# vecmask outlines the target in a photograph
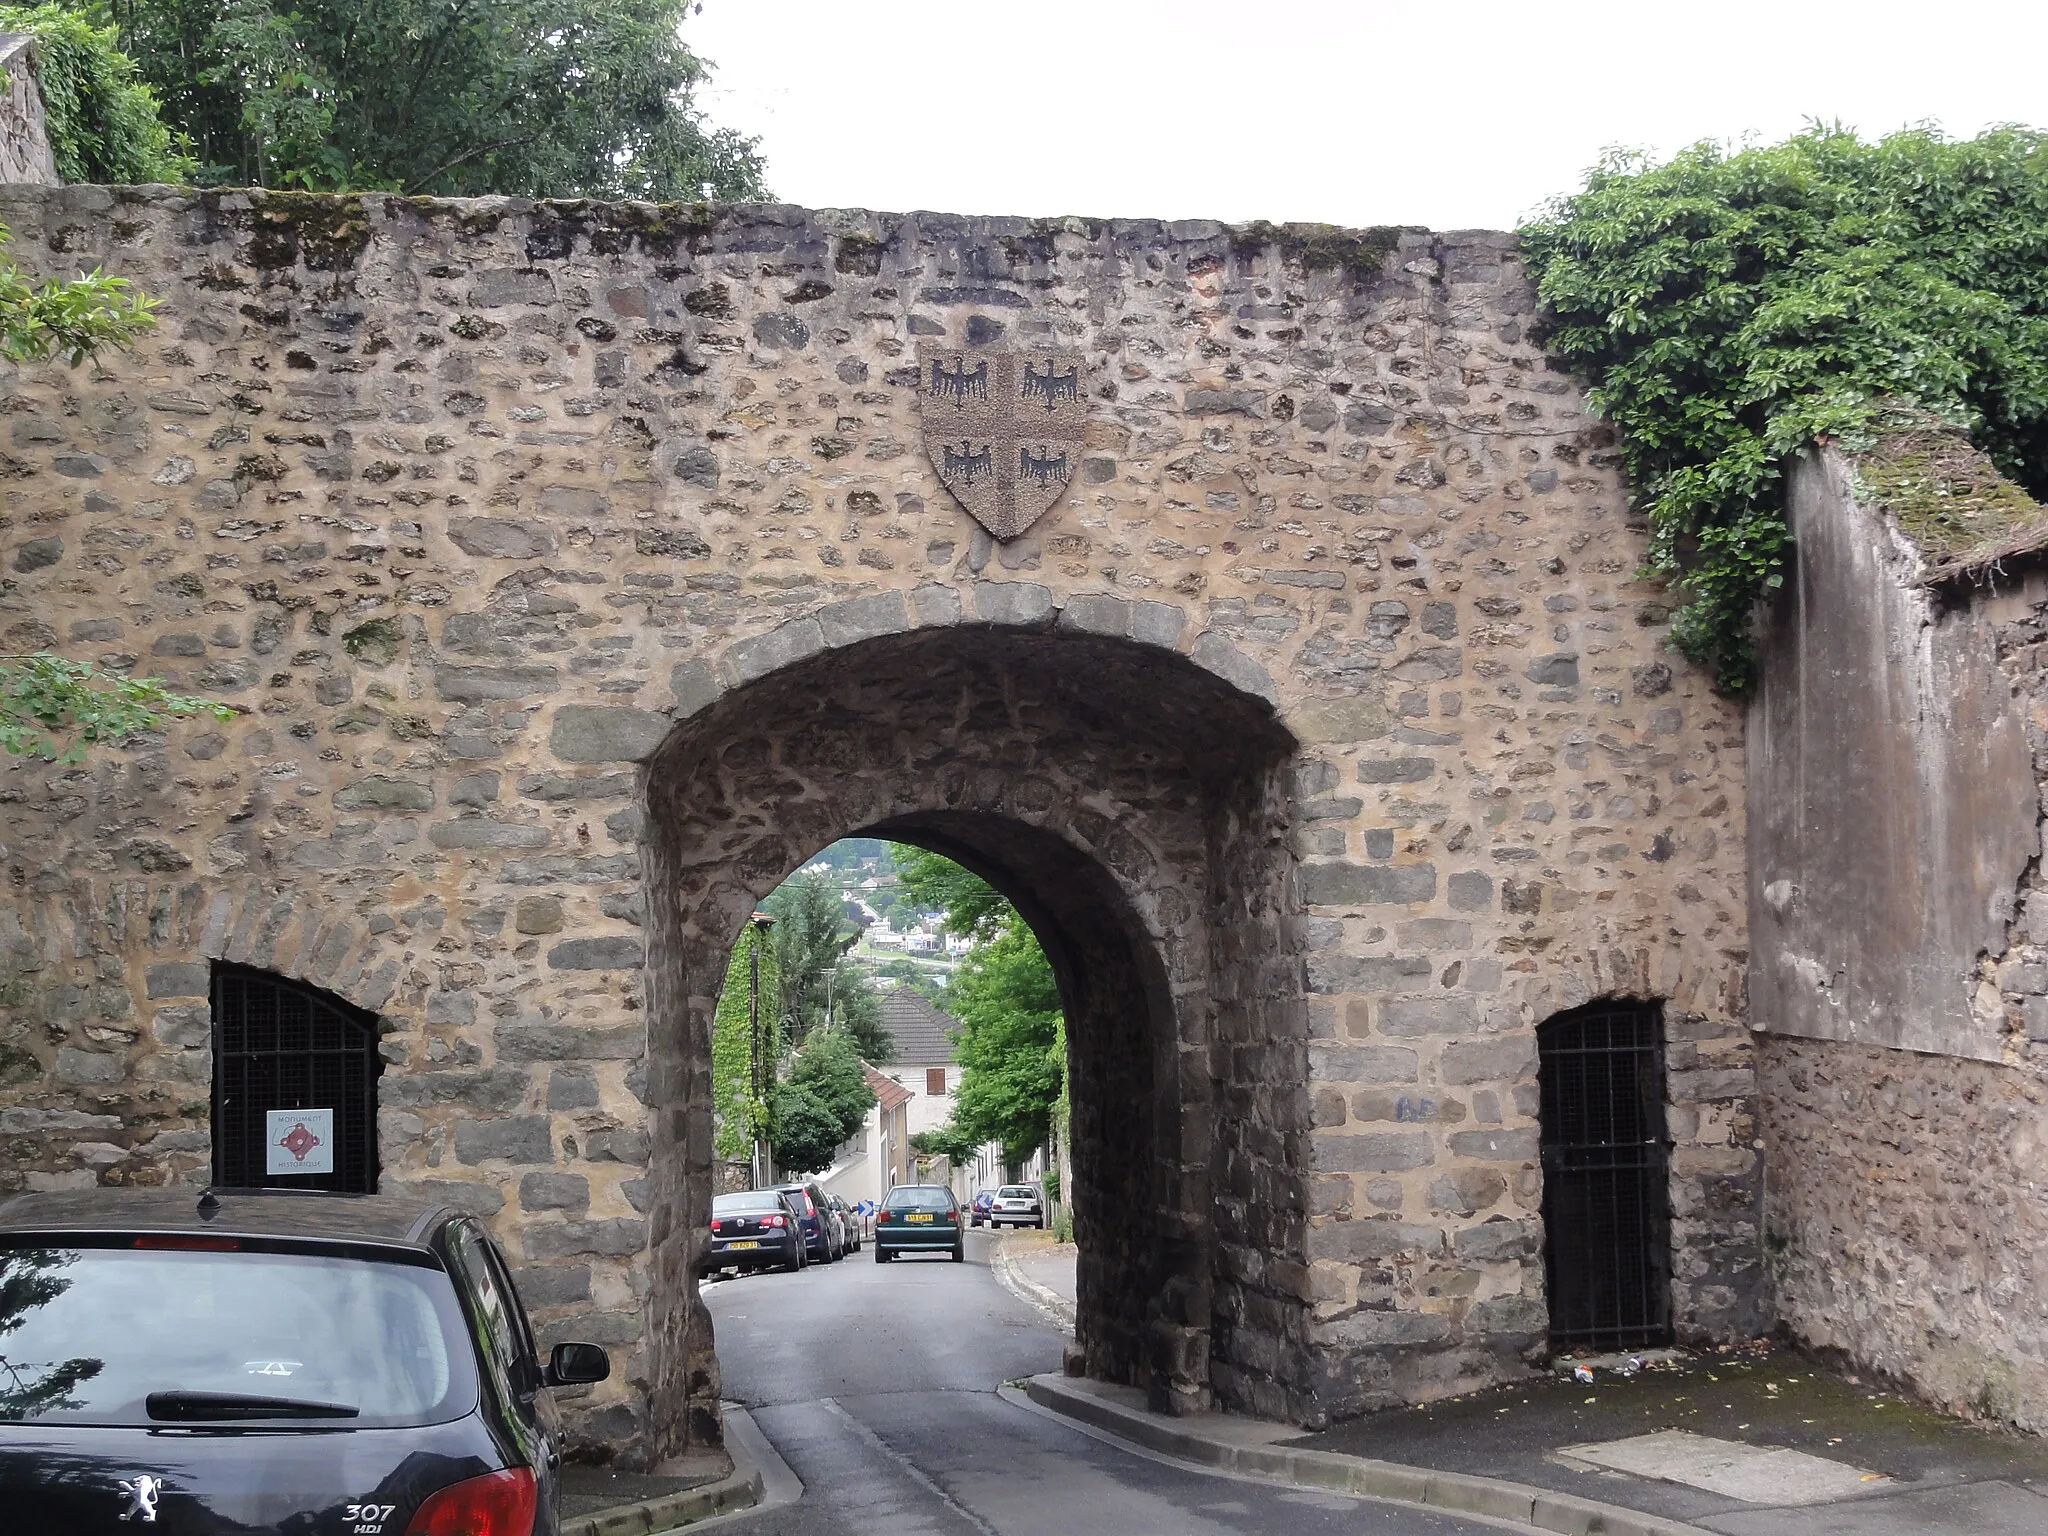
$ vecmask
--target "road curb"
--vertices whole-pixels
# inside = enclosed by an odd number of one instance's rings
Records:
[[[1167,1419],[1112,1396],[1133,1391],[1046,1373],[1024,1382],[1025,1395],[1038,1406],[1148,1451],[1202,1467],[1318,1491],[1345,1493],[1454,1513],[1501,1519],[1556,1536],[1716,1536],[1703,1528],[1612,1505],[1507,1481],[1287,1446],[1275,1441],[1302,1433],[1293,1427],[1219,1414]]]
[[[990,1234],[994,1239],[993,1255],[995,1271],[1000,1282],[1021,1299],[1047,1313],[1071,1334],[1076,1329],[1077,1315],[1076,1305],[1052,1290],[1024,1276],[1010,1260],[1008,1236]]]
[[[727,1449],[735,1465],[732,1473],[716,1482],[562,1521],[559,1536],[653,1536],[687,1527],[700,1526],[721,1516],[746,1512],[786,1500],[765,1496],[777,1470],[788,1476],[788,1471],[746,1411],[728,1403],[725,1407]]]

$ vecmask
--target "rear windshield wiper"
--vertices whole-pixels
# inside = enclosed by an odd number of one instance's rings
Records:
[[[353,1405],[274,1396],[179,1390],[150,1393],[145,1400],[146,1412],[151,1420],[174,1422],[217,1422],[227,1420],[284,1418],[355,1418],[361,1410]]]

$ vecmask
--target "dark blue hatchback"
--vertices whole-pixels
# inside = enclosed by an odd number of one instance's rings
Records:
[[[804,1239],[807,1257],[810,1262],[835,1262],[843,1257],[843,1250],[821,1188],[812,1180],[776,1186],[777,1192],[788,1196],[797,1214]]]

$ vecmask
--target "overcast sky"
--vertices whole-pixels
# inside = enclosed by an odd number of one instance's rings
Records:
[[[1839,119],[1870,136],[1927,119],[1962,137],[2001,121],[2048,126],[2048,0],[1628,0],[1234,0],[705,0],[684,36],[718,71],[701,100],[715,121],[760,136],[775,196],[810,206],[1032,215],[1082,214],[1507,228],[1554,193],[1572,190],[1605,145],[1669,151],[1699,139],[1782,138],[1810,118]]]

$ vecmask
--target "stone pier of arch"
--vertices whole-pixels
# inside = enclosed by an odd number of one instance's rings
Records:
[[[1338,238],[1205,225],[178,192],[160,188],[0,188],[0,216],[32,271],[104,264],[162,299],[159,329],[126,358],[8,369],[0,463],[0,639],[161,676],[237,708],[62,765],[8,767],[0,925],[0,1188],[204,1181],[209,1165],[209,961],[263,966],[379,1014],[381,1178],[476,1210],[507,1245],[547,1335],[605,1342],[615,1378],[572,1407],[580,1435],[631,1462],[717,1438],[717,1360],[690,1264],[709,1196],[708,994],[750,905],[824,842],[859,832],[926,842],[988,874],[1047,936],[1072,1022],[1084,1343],[1091,1371],[1145,1385],[1165,1410],[1215,1404],[1315,1423],[1515,1377],[1542,1353],[1546,1327],[1533,1032],[1549,1014],[1603,995],[1662,999],[1670,1037],[1674,1314],[1682,1338],[1742,1337],[1760,1321],[1738,713],[1664,647],[1669,599],[1637,578],[1644,548],[1603,431],[1525,333],[1534,300],[1507,236],[1379,231]],[[947,495],[918,445],[915,347],[924,337],[962,346],[1071,347],[1087,360],[1087,444],[1067,495],[1020,539],[998,545]]]

